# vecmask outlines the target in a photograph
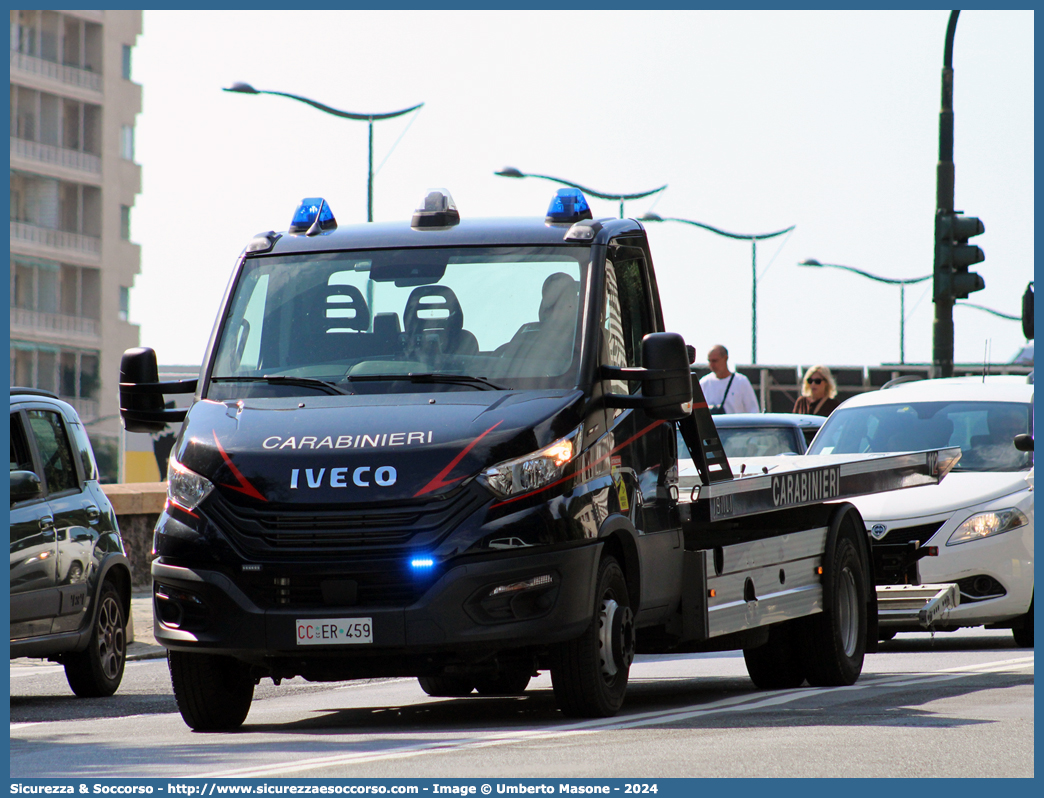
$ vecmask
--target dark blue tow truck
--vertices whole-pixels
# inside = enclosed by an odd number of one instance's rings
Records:
[[[691,352],[679,335],[666,332],[647,237],[639,221],[593,218],[583,194],[566,188],[557,193],[544,219],[462,219],[447,191],[431,190],[409,223],[339,226],[324,199],[304,200],[286,233],[264,232],[249,242],[236,265],[197,380],[160,383],[153,349],[129,349],[122,362],[121,413],[128,431],[153,431],[184,420],[170,458],[168,502],[155,530],[154,593],[156,639],[168,649],[174,692],[184,720],[195,729],[227,729],[244,722],[258,680],[300,677],[316,681],[415,675],[430,696],[521,694],[537,671],[549,668],[557,702],[568,716],[609,716],[620,710],[634,653],[743,649],[753,681],[762,688],[853,683],[877,635],[872,566],[862,521],[845,496],[938,481],[959,454],[952,450],[733,477],[697,382],[690,377]],[[680,430],[701,477],[699,488],[679,485],[677,435]],[[193,393],[188,411],[166,409],[164,394]]]

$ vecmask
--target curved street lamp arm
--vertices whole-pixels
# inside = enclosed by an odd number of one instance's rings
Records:
[[[879,276],[854,267],[839,264],[825,263],[821,263],[813,259],[809,259],[799,265],[828,267],[835,268],[859,274],[872,280],[888,284],[892,284],[901,285],[919,283],[932,278],[933,275],[926,275],[921,277],[905,279],[889,278]]]
[[[792,225],[784,229],[770,233],[758,234],[741,234],[729,232],[710,225],[687,219],[672,217],[660,217],[654,214],[647,214],[640,219],[643,221],[671,221],[683,223],[698,227],[715,233],[722,236],[742,240],[758,240],[767,239],[779,236],[792,231],[797,225]]]
[[[956,302],[955,305],[961,307],[968,307],[987,312],[1004,319],[1016,321],[1021,321],[1023,317],[1008,314],[983,306],[977,304],[966,302]]]
[[[304,103],[330,114],[338,117],[365,121],[389,119],[403,115],[422,107],[425,103],[420,103],[416,105],[402,110],[378,114],[363,114],[339,110],[302,96],[284,92],[258,90],[256,93],[287,97]]]
[[[574,182],[550,176],[532,173],[520,173],[522,177],[532,177],[544,179],[578,189],[587,194],[604,200],[621,201],[632,200],[646,197],[662,191],[668,187],[667,183],[655,189],[643,192],[628,194],[611,194],[599,192]]]

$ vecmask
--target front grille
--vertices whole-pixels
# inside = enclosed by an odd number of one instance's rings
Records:
[[[290,505],[244,506],[231,499],[219,489],[210,495],[202,508],[212,520],[247,557],[263,561],[280,561],[300,557],[309,558],[382,551],[411,550],[432,546],[491,498],[473,482],[442,499],[312,507],[304,509]]]
[[[904,545],[916,540],[921,546],[928,542],[942,526],[944,522],[940,521],[915,526],[892,528],[886,534],[879,543],[892,545],[899,544]]]

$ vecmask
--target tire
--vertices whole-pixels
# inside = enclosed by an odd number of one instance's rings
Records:
[[[806,642],[804,646],[805,672],[809,684],[813,686],[841,686],[853,684],[859,678],[865,653],[867,625],[867,587],[864,568],[856,543],[842,531],[838,536],[831,560],[828,564],[830,577],[824,585],[824,611],[803,620]]]
[[[789,689],[799,687],[805,680],[805,662],[802,653],[800,627],[793,622],[785,622],[769,627],[769,640],[764,645],[743,651],[744,659],[750,678],[759,689]]]
[[[461,697],[469,695],[475,686],[470,678],[463,676],[448,676],[426,677],[418,677],[418,682],[426,694],[435,697]]]
[[[169,651],[168,663],[175,700],[185,723],[195,731],[225,731],[235,729],[242,725],[249,711],[254,691],[254,681],[250,674],[249,666],[233,658],[215,655]]]
[[[63,659],[67,681],[75,694],[80,697],[105,697],[114,694],[120,685],[125,668],[127,640],[126,627],[127,623],[121,598],[113,583],[105,581],[99,594],[98,609],[88,647],[83,651],[66,654]]]
[[[511,669],[503,669],[496,676],[477,678],[475,682],[476,690],[480,695],[489,696],[515,696],[524,694],[532,676],[530,668],[517,668]]]
[[[600,563],[596,582],[594,618],[590,626],[579,637],[556,646],[551,665],[551,676],[556,701],[563,714],[572,717],[608,717],[616,714],[623,704],[630,665],[633,660],[635,648],[635,631],[626,582],[620,566],[612,556],[605,556]]]
[[[1012,629],[1015,643],[1019,648],[1034,648],[1034,599],[1031,598],[1031,603],[1027,612],[1021,619],[1021,624],[1017,625]]]

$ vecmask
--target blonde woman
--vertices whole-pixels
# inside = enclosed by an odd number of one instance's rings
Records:
[[[836,383],[830,370],[825,366],[817,365],[811,367],[806,371],[802,384],[802,395],[797,399],[792,412],[827,417],[841,402],[836,398],[837,390]]]

